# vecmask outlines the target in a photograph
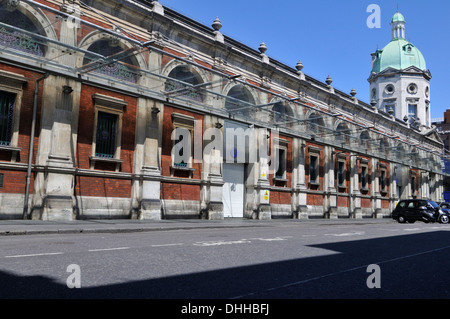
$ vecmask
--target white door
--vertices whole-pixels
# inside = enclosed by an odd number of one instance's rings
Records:
[[[223,163],[223,178],[225,183],[223,187],[222,199],[224,207],[224,217],[238,217],[243,218],[244,214],[244,197],[245,189],[244,182],[245,168],[245,164],[231,164]]]

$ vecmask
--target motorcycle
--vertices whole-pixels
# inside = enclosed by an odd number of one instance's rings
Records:
[[[433,206],[429,205],[426,207],[424,206],[420,207],[422,214],[421,219],[422,217],[423,222],[428,223],[435,223],[448,224],[450,220],[449,212],[445,212],[439,207],[434,208]]]

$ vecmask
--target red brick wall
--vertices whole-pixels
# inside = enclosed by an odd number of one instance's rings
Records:
[[[103,178],[83,176],[76,176],[76,187],[75,191],[77,196],[87,196],[108,197],[112,197],[131,198],[131,190],[132,184],[131,180],[118,179],[108,178]]]
[[[323,195],[319,194],[308,194],[307,197],[307,205],[318,206],[322,206],[323,204]]]
[[[349,207],[349,198],[345,196],[338,196],[337,205],[339,207]]]
[[[162,159],[161,157],[162,175],[165,176],[171,176],[170,167],[172,164],[172,160],[171,153],[173,145],[173,141],[171,139],[171,135],[174,128],[173,126],[172,115],[174,113],[178,113],[194,117],[197,120],[203,121],[203,115],[198,114],[168,106],[165,106],[164,109],[163,119],[162,148]],[[192,174],[193,179],[201,179],[202,164],[193,162],[191,167],[195,169]],[[187,178],[189,174],[185,173],[180,173],[175,176]],[[192,144],[195,141],[191,141]]]
[[[272,190],[270,193],[270,203],[273,204],[291,204],[291,193],[287,192],[275,191]]]
[[[161,199],[174,200],[200,200],[200,185],[181,184],[177,183],[161,183]]]
[[[370,208],[371,206],[371,200],[368,198],[361,198],[361,208]]]
[[[26,184],[26,171],[20,171],[0,170],[0,174],[3,174],[3,186],[0,190],[0,193],[19,194],[25,194]],[[31,175],[31,181],[30,194],[34,193],[33,192],[34,174]]]
[[[136,114],[137,100],[136,98],[85,85],[82,84],[79,116],[77,148],[77,167],[86,169],[90,169],[90,162],[89,158],[92,154],[92,144],[94,131],[94,102],[92,95],[97,93],[121,99],[129,103],[124,108],[122,125],[121,148],[121,154],[120,159],[124,161],[121,165],[121,172],[131,173],[133,170],[135,140]],[[116,165],[111,165],[103,163],[97,163],[95,169],[103,170],[114,171]]]

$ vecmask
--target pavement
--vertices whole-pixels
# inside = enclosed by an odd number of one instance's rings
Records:
[[[346,225],[353,224],[358,225],[372,223],[391,223],[395,222],[391,218],[375,219],[368,218],[360,219],[312,219],[306,220],[288,219],[254,220],[238,218],[227,218],[223,220],[179,219],[181,220],[131,220],[127,219],[107,220],[93,220],[59,221],[23,220],[0,220],[0,236],[27,235],[52,234],[102,233],[122,233],[177,230],[227,228],[258,227],[296,226],[316,224],[314,225],[328,225],[333,224],[340,225],[344,224]]]

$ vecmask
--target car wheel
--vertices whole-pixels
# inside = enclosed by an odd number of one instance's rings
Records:
[[[440,218],[439,222],[443,224],[448,224],[449,222],[449,217],[446,215],[442,215]]]
[[[406,223],[407,220],[406,219],[403,215],[399,215],[398,218],[398,222],[401,223]]]

